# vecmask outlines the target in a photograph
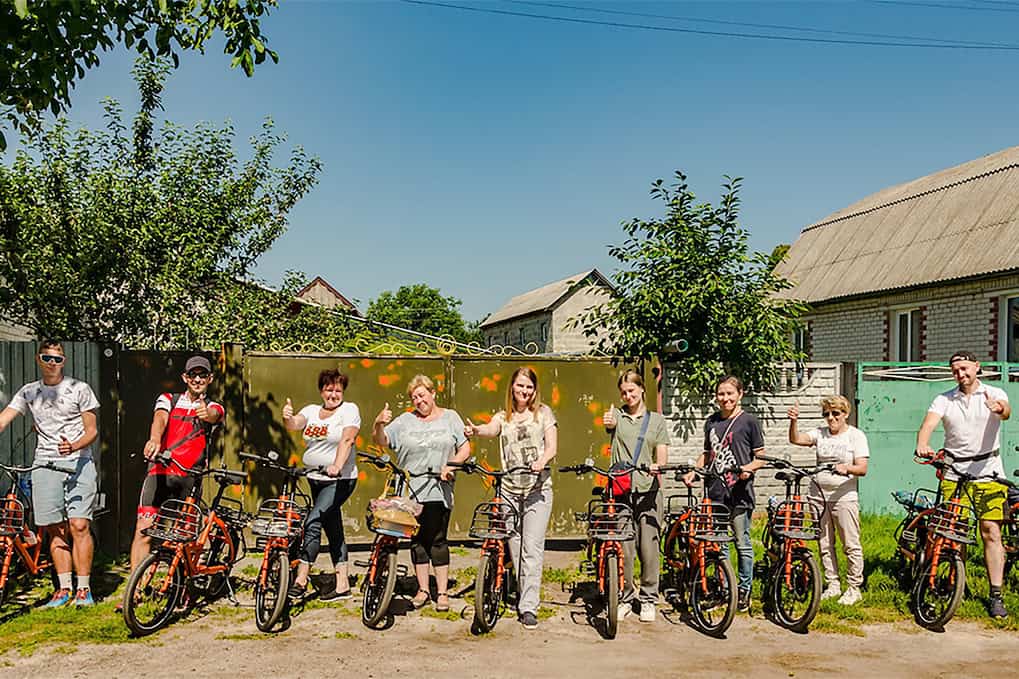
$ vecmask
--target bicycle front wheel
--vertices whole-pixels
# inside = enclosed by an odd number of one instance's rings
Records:
[[[168,623],[184,591],[185,579],[182,569],[178,566],[174,567],[174,553],[158,550],[148,555],[130,575],[123,597],[122,612],[125,623],[135,636],[144,636],[159,630]]]
[[[964,595],[966,575],[964,562],[959,552],[941,552],[936,568],[925,561],[923,567],[919,571],[912,593],[912,604],[915,621],[922,627],[936,630],[941,628],[952,618]]]
[[[620,582],[618,556],[615,552],[608,552],[605,558],[605,586],[606,618],[606,636],[611,639],[615,638],[618,627],[619,589]]]
[[[714,637],[723,637],[733,620],[737,605],[737,591],[734,571],[728,559],[716,552],[709,552],[704,554],[703,576],[693,567],[691,581],[688,585],[691,612],[695,625],[704,633]]]
[[[505,581],[499,579],[499,572],[498,553],[492,549],[483,552],[479,561],[475,584],[475,623],[480,632],[489,632],[494,628],[500,617]]]
[[[255,616],[257,628],[263,632],[271,632],[284,614],[288,601],[287,597],[290,579],[290,564],[286,550],[280,549],[272,549],[266,558],[254,587],[255,601]]]
[[[772,593],[773,612],[776,623],[794,632],[805,632],[816,615],[820,605],[821,585],[821,575],[820,570],[812,554],[804,549],[796,549],[792,552],[788,573],[782,560],[778,562],[773,573]]]
[[[376,628],[386,618],[395,587],[397,575],[397,555],[395,550],[378,541],[373,549],[371,560],[364,587],[362,610],[362,623],[369,628]]]

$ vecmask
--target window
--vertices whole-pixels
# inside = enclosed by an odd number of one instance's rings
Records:
[[[1007,352],[1005,360],[1009,362],[1019,362],[1019,297],[1010,297],[1005,302],[1005,312],[1004,316],[1005,336],[1005,344]]]
[[[894,360],[903,362],[920,361],[920,321],[921,313],[919,308],[895,312],[895,356]]]
[[[519,345],[522,349],[525,344],[525,327],[521,326],[519,329]]]
[[[548,322],[543,322],[541,325],[541,341],[548,341]]]
[[[808,352],[807,339],[807,328],[805,327],[794,330],[793,337],[793,343],[795,351],[802,352],[805,356]]]

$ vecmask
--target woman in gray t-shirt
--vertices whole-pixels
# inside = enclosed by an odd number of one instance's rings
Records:
[[[526,629],[537,628],[537,613],[540,597],[545,537],[552,507],[552,481],[546,466],[555,457],[557,448],[557,423],[552,410],[541,402],[536,374],[530,367],[521,367],[514,372],[508,384],[505,409],[497,413],[487,424],[475,425],[469,421],[464,432],[469,436],[499,437],[502,468],[527,467],[536,474],[520,473],[505,476],[501,492],[505,500],[518,508],[520,529],[510,540],[511,556],[517,565],[519,585],[518,619]]]
[[[429,562],[433,566],[437,585],[436,611],[449,611],[448,587],[449,551],[446,535],[452,504],[452,470],[446,463],[450,461],[461,462],[469,457],[470,447],[465,435],[463,421],[455,411],[436,406],[434,381],[423,375],[417,375],[408,383],[407,392],[415,409],[394,419],[388,403],[375,419],[373,430],[374,441],[379,445],[391,448],[396,453],[397,465],[413,475],[430,471],[441,472],[441,479],[429,476],[409,477],[411,496],[423,505],[418,533],[411,539],[411,555],[420,589],[411,602],[417,607],[425,605],[429,598]]]

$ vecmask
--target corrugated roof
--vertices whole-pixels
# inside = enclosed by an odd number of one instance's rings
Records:
[[[795,287],[782,294],[811,303],[1019,269],[1019,145],[876,193],[805,228],[776,272],[794,282]]]
[[[581,282],[593,275],[605,285],[611,288],[611,283],[596,269],[591,269],[549,284],[513,297],[501,307],[482,322],[480,327],[486,327],[497,323],[529,314],[548,310],[554,307],[576,284]]]

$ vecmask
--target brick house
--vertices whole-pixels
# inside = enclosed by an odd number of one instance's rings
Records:
[[[796,339],[813,361],[941,361],[958,349],[972,350],[983,360],[1019,361],[1019,145],[876,193],[804,228],[777,272],[795,283],[786,295],[809,302],[811,310]]]
[[[483,321],[480,326],[486,347],[499,346],[513,347],[525,351],[537,346],[537,353],[546,354],[581,353],[590,351],[600,337],[587,338],[579,328],[566,328],[568,321],[589,307],[607,301],[614,289],[608,279],[595,268],[573,276],[551,283],[512,298]]]
[[[357,316],[362,316],[353,303],[320,276],[316,277],[295,294],[295,298],[330,309],[337,309],[348,311]]]

